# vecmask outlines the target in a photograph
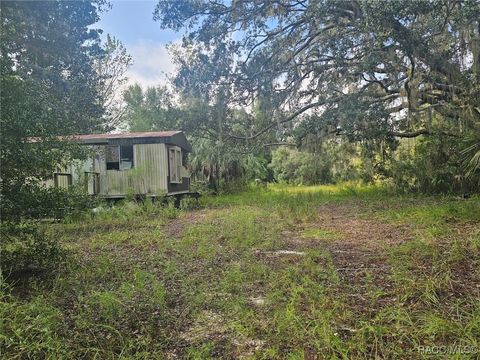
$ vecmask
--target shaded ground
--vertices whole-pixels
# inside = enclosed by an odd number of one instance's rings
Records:
[[[341,281],[338,285],[340,291],[348,290],[349,304],[363,312],[373,312],[378,311],[378,307],[384,306],[390,301],[395,301],[394,296],[384,296],[378,303],[374,304],[367,298],[368,286],[373,284],[380,289],[388,290],[391,286],[389,278],[391,266],[388,261],[388,253],[391,246],[405,243],[414,238],[411,228],[405,225],[392,224],[375,218],[366,219],[360,205],[350,203],[344,204],[334,203],[323,206],[318,209],[318,221],[304,225],[310,229],[317,229],[326,230],[336,235],[326,239],[309,238],[297,230],[287,236],[293,236],[293,245],[290,237],[285,239],[287,244],[291,244],[292,248],[324,248],[330,253],[334,268],[338,273]]]
[[[204,199],[202,209],[185,211],[132,205],[84,222],[56,225],[46,229],[62,242],[69,253],[67,260],[48,280],[31,279],[4,296],[0,308],[5,331],[0,337],[8,358],[75,358],[208,359],[213,358],[298,359],[421,359],[430,357],[418,351],[418,346],[437,346],[459,344],[475,349],[480,346],[480,199],[461,201],[454,199],[386,197],[377,191],[363,193],[364,189],[302,191],[310,189],[294,187],[289,191],[264,190]],[[453,358],[476,358],[474,353],[455,353]]]
[[[328,285],[331,291],[335,292],[344,298],[346,308],[352,312],[373,320],[377,314],[400,301],[398,293],[393,290],[391,253],[392,248],[406,244],[418,237],[418,230],[406,223],[394,223],[380,219],[374,215],[382,209],[373,207],[365,208],[365,204],[358,202],[342,202],[323,205],[316,209],[317,216],[281,232],[281,241],[276,250],[260,250],[253,248],[254,258],[274,269],[286,264],[294,265],[301,262],[309,250],[319,250],[328,252],[334,270],[338,275],[339,281]],[[203,313],[196,322],[183,333],[182,337],[195,343],[203,343],[213,340],[220,342],[234,344],[234,356],[247,357],[265,350],[265,339],[239,339],[229,334],[225,325],[227,321],[218,314],[207,311]],[[455,296],[470,295],[477,296],[480,285],[478,274],[461,266],[454,270],[455,282],[456,293],[449,293]],[[187,215],[168,224],[169,233],[177,238],[181,237],[187,224],[192,225],[207,221],[217,225],[215,214],[216,210],[201,210]],[[249,290],[248,304],[257,311],[270,305],[260,284]],[[452,232],[467,238],[479,230],[478,224],[453,222]],[[338,330],[346,339],[357,331],[352,325],[338,325]],[[317,352],[305,349],[304,356],[313,359],[322,358]],[[417,264],[418,269],[421,273],[432,264]],[[458,288],[468,287],[470,291],[463,293]],[[446,239],[440,236],[436,239],[439,244]],[[376,294],[372,299],[372,288]],[[317,266],[326,266],[323,262]]]
[[[308,250],[325,250],[330,254],[333,265],[339,275],[340,281],[336,286],[341,293],[346,293],[351,306],[357,311],[370,313],[376,312],[390,301],[395,300],[384,296],[377,304],[372,304],[370,299],[366,299],[368,289],[365,283],[368,276],[368,283],[387,290],[391,287],[388,278],[390,271],[387,254],[390,246],[401,244],[413,239],[412,229],[405,225],[393,224],[377,219],[365,219],[361,204],[351,203],[332,203],[316,208],[318,215],[317,220],[307,222],[288,230],[282,231],[281,249],[271,251],[253,250],[257,259],[275,268],[282,263],[294,264],[302,259]],[[183,334],[186,339],[204,342],[216,338],[226,338],[224,323],[217,313],[205,312],[200,317],[200,321],[196,323]],[[174,220],[168,224],[168,233],[177,238],[181,237],[187,225],[198,224],[214,215],[215,210],[192,211],[182,218]],[[234,339],[239,351],[238,355],[246,356],[252,354],[252,347],[257,350],[263,347],[264,340],[246,340],[243,344]],[[249,303],[256,308],[268,305],[261,288],[256,288],[249,298]],[[334,234],[331,236],[321,236],[324,234]],[[309,230],[310,235],[305,233],[305,229]],[[315,236],[318,229],[320,236]]]

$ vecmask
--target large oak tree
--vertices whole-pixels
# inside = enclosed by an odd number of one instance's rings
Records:
[[[185,30],[183,48],[196,52],[196,58],[215,67],[216,62],[222,63],[205,81],[212,88],[227,87],[236,103],[244,104],[266,96],[277,106],[269,124],[249,129],[248,133],[230,132],[231,138],[256,139],[272,129],[293,121],[307,131],[341,132],[355,138],[376,137],[412,137],[434,133],[460,134],[477,129],[480,117],[480,4],[477,0],[409,1],[377,1],[365,0],[339,1],[317,0],[240,0],[236,1],[192,0],[166,1],[160,0],[154,14],[164,29]],[[185,62],[181,68],[187,75],[190,65]],[[436,119],[442,119],[443,127],[435,127]],[[223,70],[228,63],[228,71]]]

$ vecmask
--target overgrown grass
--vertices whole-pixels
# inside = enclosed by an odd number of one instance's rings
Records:
[[[7,277],[2,279],[0,313],[2,321],[0,339],[3,358],[96,358],[100,359],[225,358],[294,359],[315,358],[362,359],[379,358],[400,359],[430,358],[417,350],[419,346],[457,345],[480,350],[480,198],[469,199],[399,196],[379,186],[344,185],[307,187],[270,186],[266,188],[252,188],[241,194],[202,198],[200,210],[181,210],[149,204],[127,204],[59,224],[45,225],[45,233],[61,242],[68,255],[49,278],[32,277],[16,283]],[[348,226],[370,226],[363,232],[375,234],[375,226],[385,229],[378,236],[378,245],[356,244]],[[446,357],[474,359],[476,354],[457,352]],[[391,234],[403,240],[384,244],[382,236]]]
[[[209,207],[244,205],[254,205],[263,207],[288,206],[296,207],[313,203],[318,204],[334,201],[348,200],[353,198],[368,199],[382,199],[394,193],[394,190],[377,185],[362,185],[355,183],[347,183],[339,185],[296,186],[277,184],[269,184],[268,187],[257,187],[253,185],[246,191],[242,193],[212,197],[206,197],[202,198],[202,204]]]

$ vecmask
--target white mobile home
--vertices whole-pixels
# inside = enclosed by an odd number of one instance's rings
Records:
[[[47,181],[48,186],[64,187],[81,182],[85,184],[89,194],[109,198],[122,198],[129,194],[151,197],[166,195],[187,194],[190,190],[190,177],[185,166],[188,153],[191,151],[191,146],[182,131],[162,131],[160,132],[145,132],[110,134],[77,135],[72,139],[94,149],[94,156],[86,161],[77,163],[56,172],[51,180]]]

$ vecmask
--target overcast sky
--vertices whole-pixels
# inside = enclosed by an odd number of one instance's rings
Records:
[[[104,30],[103,36],[110,34],[121,40],[133,58],[134,63],[130,69],[128,75],[131,83],[137,82],[144,86],[151,85],[157,85],[165,82],[165,73],[171,72],[174,68],[171,59],[166,50],[165,45],[173,41],[180,39],[181,35],[172,31],[160,29],[159,24],[153,21],[153,12],[157,1],[131,0],[118,0],[111,2],[113,6],[111,10],[102,14],[98,27]]]

